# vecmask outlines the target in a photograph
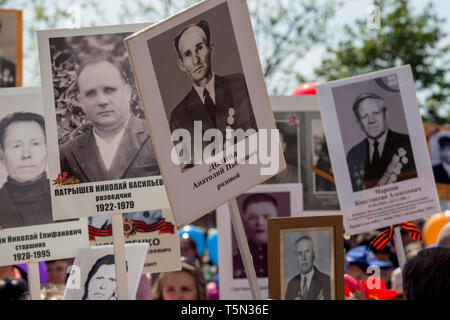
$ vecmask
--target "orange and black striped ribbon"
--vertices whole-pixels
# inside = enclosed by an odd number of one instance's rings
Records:
[[[370,242],[369,246],[379,251],[383,250],[389,242],[393,240],[394,230],[395,226],[392,225],[381,233]],[[410,235],[413,240],[420,241],[421,239],[421,235],[419,230],[415,224],[411,222],[406,222],[399,225],[403,230],[410,232]]]
[[[165,218],[161,218],[158,222],[154,223],[155,224],[148,225],[143,222],[139,221],[132,221],[136,231],[145,233],[147,232],[151,232],[159,230],[158,234],[169,233],[173,234],[175,232],[175,228],[173,224],[169,222],[165,221]],[[110,225],[105,229],[100,229],[90,226],[88,227],[89,233],[89,240],[94,242],[96,236],[104,237],[112,235],[112,226]]]

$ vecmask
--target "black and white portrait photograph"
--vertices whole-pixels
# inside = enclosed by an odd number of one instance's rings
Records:
[[[134,32],[149,25],[132,25],[70,29],[46,30],[38,31],[38,40],[43,88],[46,111],[45,115],[48,126],[49,156],[49,169],[51,173],[51,179],[55,181],[52,194],[53,205],[58,207],[58,217],[78,215],[67,204],[69,199],[76,199],[84,203],[87,216],[92,216],[98,213],[132,212],[142,210],[159,209],[166,208],[162,203],[146,206],[143,197],[150,187],[149,180],[159,180],[161,175],[143,107],[140,99],[125,45],[124,39]],[[97,200],[99,195],[106,196],[104,185],[123,183],[128,184],[136,181],[128,202],[106,202]],[[93,187],[89,201],[81,200],[81,194],[58,189],[69,189],[78,185],[83,186],[82,190]],[[159,188],[152,188],[159,198],[165,198],[162,183]]]
[[[273,131],[276,127],[267,92],[246,2],[227,0],[206,0],[198,3],[181,12],[131,35],[125,39],[142,102],[148,119],[151,134],[171,206],[179,226],[191,223],[237,195],[267,180],[285,169],[285,162],[277,134]],[[269,161],[273,166],[264,162],[264,152],[268,153]],[[268,150],[260,146],[266,141],[270,141]]]
[[[123,224],[125,240],[126,243],[143,242],[149,243],[148,251],[144,265],[143,272],[155,273],[164,271],[179,270],[180,266],[180,243],[178,234],[173,220],[173,216],[170,209],[163,209],[161,210],[151,210],[127,213],[123,214]],[[90,246],[96,246],[113,243],[112,226],[112,218],[109,214],[105,216],[94,216],[88,218],[88,223]],[[157,244],[158,250],[154,250]]]
[[[148,41],[149,50],[153,60],[157,79],[170,126],[171,133],[177,129],[186,129],[194,138],[194,121],[200,121],[202,133],[211,128],[218,129],[226,138],[226,129],[258,130],[245,79],[243,72],[230,15],[227,6],[227,2],[216,7]],[[209,143],[205,140],[202,151]],[[189,169],[189,165],[184,165],[183,170]],[[168,47],[172,50],[157,50]],[[172,58],[172,64],[167,63]],[[192,139],[192,149],[194,144]]]
[[[436,185],[440,200],[444,202],[450,200],[450,127],[446,126],[431,124],[425,124],[424,126],[429,148],[433,172]]]
[[[278,174],[269,179],[266,183],[270,184],[283,183],[297,183],[301,182],[300,175],[300,156],[299,158],[300,150],[300,129],[299,120],[294,113],[280,112],[275,112],[276,123],[279,134],[280,142],[284,155],[286,163],[286,169]]]
[[[80,183],[113,180],[160,175],[159,169],[144,115],[137,91],[123,39],[131,33],[110,34],[49,38],[52,63],[52,72],[55,95],[55,105],[58,127],[60,152],[61,172],[67,172],[68,176],[79,179]]]
[[[343,138],[343,142],[346,149],[348,169],[354,192],[410,179],[417,177],[417,173],[408,130],[404,114],[404,107],[400,93],[397,74],[389,75],[340,87],[333,88],[333,95],[337,106],[351,106],[352,116],[348,112],[350,108],[338,108],[338,116]],[[353,121],[357,123],[358,128],[355,132],[355,126],[349,124]]]
[[[267,183],[283,181],[292,175],[295,170],[294,164],[297,160],[298,175],[303,187],[303,208],[306,215],[327,215],[340,209],[325,135],[321,118],[318,97],[313,95],[305,96],[271,96],[270,98],[275,117],[280,134],[280,142],[283,148],[287,169],[268,180]],[[298,130],[297,145],[294,144],[294,122]],[[285,151],[284,141],[287,142]]]
[[[268,229],[270,242],[269,255],[270,270],[269,275],[269,297],[285,300],[334,300],[343,298],[343,288],[338,287],[340,282],[343,282],[343,266],[340,262],[343,257],[342,240],[342,216],[333,216],[286,218],[270,219]]]
[[[103,245],[105,246],[90,247],[82,248],[77,252],[71,272],[68,278],[63,298],[63,300],[117,300],[117,280],[115,266],[114,251],[112,245]],[[132,244],[125,244],[126,266],[129,300],[135,300],[136,294],[141,276],[143,266],[148,245],[143,243],[136,243]]]
[[[319,229],[318,230],[298,231],[290,231],[284,233],[284,273],[286,282],[285,287],[285,300],[331,300],[331,280],[330,275],[332,271],[331,266],[332,254],[330,244],[331,229]]]
[[[268,233],[267,224],[269,219],[273,218],[297,216],[303,215],[301,207],[302,203],[301,194],[301,184],[274,184],[270,185],[260,185],[243,194],[236,199],[253,262],[257,278],[261,288],[262,295],[267,297],[268,259]],[[223,206],[218,209],[217,220],[218,230],[219,266],[221,271],[219,275],[221,285],[219,294],[227,299],[251,299],[250,292],[243,288],[249,288],[247,277],[238,246],[233,226],[230,222],[230,212],[228,206]]]
[[[347,234],[360,233],[411,220],[440,211],[428,150],[410,66],[406,65],[322,84],[316,87],[321,107],[321,114],[335,181],[341,208],[345,208],[344,219]]]
[[[46,128],[43,114],[42,97],[40,88],[12,88],[2,89],[0,93],[0,227],[2,238],[11,235],[18,235],[30,233],[55,231],[83,225],[84,234],[66,240],[61,237],[55,237],[55,240],[40,240],[45,242],[46,248],[51,248],[61,240],[68,245],[67,250],[69,255],[61,258],[70,257],[70,249],[76,246],[77,239],[81,243],[87,243],[87,229],[85,221],[81,222],[77,219],[70,222],[53,220],[50,191],[50,181],[48,175]],[[4,241],[1,246],[8,246],[12,247],[10,251],[1,251],[12,253],[1,255],[0,264],[13,258],[13,254],[23,252],[15,241]],[[57,251],[51,250],[49,254],[45,253],[45,258],[56,255]],[[36,257],[25,255],[23,260],[29,260]],[[40,242],[36,237],[32,242]]]
[[[22,62],[22,11],[18,10],[4,9],[0,9],[0,87],[12,87],[21,86]]]

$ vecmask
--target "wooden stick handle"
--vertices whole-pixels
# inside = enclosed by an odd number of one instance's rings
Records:
[[[118,213],[112,215],[112,226],[113,236],[114,252],[114,256],[116,275],[116,282],[117,286],[118,300],[129,300],[128,289],[128,285],[126,265],[125,244],[122,214]]]
[[[27,267],[28,287],[29,292],[30,300],[41,300],[40,276],[39,271],[39,262],[35,261],[27,263]]]

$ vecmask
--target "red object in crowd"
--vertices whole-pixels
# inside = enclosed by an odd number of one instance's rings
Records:
[[[364,280],[361,280],[360,283],[352,277],[346,274],[344,275],[345,295],[347,298],[361,300],[392,300],[398,295],[397,291],[391,289],[387,289],[386,284],[380,279],[378,279],[380,284],[379,288],[369,288]]]
[[[300,95],[316,95],[316,85],[320,84],[317,82],[313,82],[315,83],[305,83],[298,86],[291,94],[291,96]]]

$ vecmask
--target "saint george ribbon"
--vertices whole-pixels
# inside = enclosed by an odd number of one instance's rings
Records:
[[[410,235],[413,240],[419,241],[421,240],[421,236],[420,232],[418,228],[414,223],[410,222],[405,222],[398,225],[392,225],[385,230],[377,236],[370,242],[369,246],[379,251],[383,250],[390,241],[392,241],[394,233],[394,227],[400,226],[404,230],[410,232]]]

